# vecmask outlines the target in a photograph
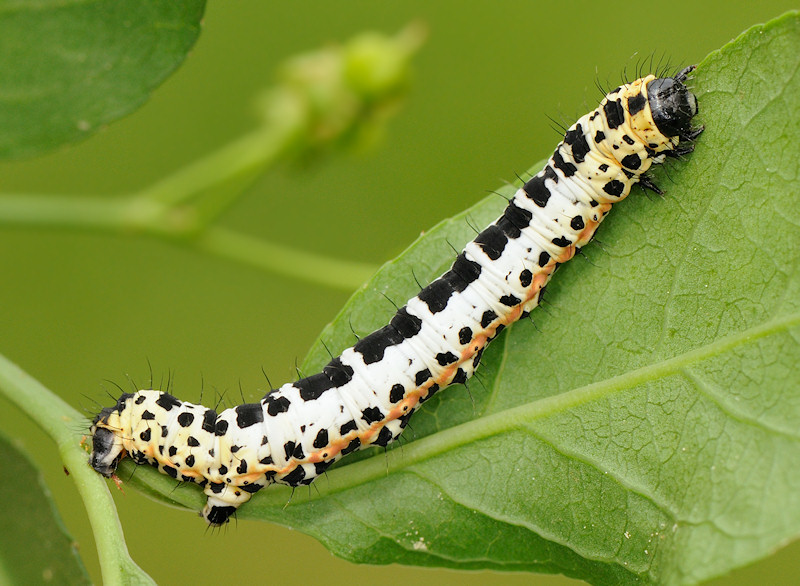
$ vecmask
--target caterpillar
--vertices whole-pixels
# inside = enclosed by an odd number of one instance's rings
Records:
[[[210,525],[221,525],[256,492],[274,482],[296,487],[309,484],[340,458],[365,446],[386,446],[401,434],[415,410],[443,387],[466,382],[478,365],[485,346],[505,328],[536,307],[553,272],[589,242],[613,204],[626,198],[635,184],[662,193],[646,174],[651,165],[690,153],[703,128],[691,126],[698,109],[697,100],[685,85],[694,65],[671,77],[646,76],[611,90],[597,108],[571,126],[542,171],[526,182],[513,196],[501,216],[476,236],[457,256],[450,269],[398,309],[389,324],[358,340],[317,373],[268,392],[259,402],[243,404],[220,412],[183,401],[163,391],[147,390],[123,394],[113,407],[103,408],[92,421],[90,465],[101,475],[112,478],[121,459],[128,455],[137,464],[149,464],[177,480],[200,484],[208,498],[202,515]]]

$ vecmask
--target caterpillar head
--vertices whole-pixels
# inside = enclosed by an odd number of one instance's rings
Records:
[[[692,133],[691,121],[698,111],[697,99],[684,84],[690,72],[694,70],[695,66],[686,68],[673,78],[666,77],[652,80],[647,86],[647,94],[653,120],[661,133],[668,137],[678,136],[682,138],[689,138]]]
[[[105,477],[111,477],[115,472],[120,461],[126,454],[121,437],[114,427],[112,422],[119,419],[119,410],[117,406],[102,409],[94,419],[90,431],[92,438],[92,451],[90,455],[89,462],[92,468]]]

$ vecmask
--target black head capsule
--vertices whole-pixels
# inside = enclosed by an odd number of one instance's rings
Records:
[[[684,84],[689,71],[684,70],[674,78],[659,78],[654,80],[647,85],[647,93],[653,119],[659,131],[667,137],[688,135],[691,131],[691,121],[698,111],[697,99]]]
[[[92,452],[90,458],[90,464],[95,471],[108,478],[113,475],[122,457],[122,451],[116,440],[114,433],[110,430],[105,428],[95,428],[93,431],[92,446]]]

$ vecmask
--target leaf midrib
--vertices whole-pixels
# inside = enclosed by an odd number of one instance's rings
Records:
[[[330,484],[325,494],[335,494],[386,476],[387,470],[398,471],[454,450],[462,446],[504,433],[525,429],[531,422],[561,413],[648,382],[676,374],[681,374],[684,368],[722,354],[740,346],[800,325],[800,312],[794,312],[718,339],[713,342],[664,360],[638,368],[622,374],[502,411],[452,427],[404,446],[402,450],[393,450],[387,453],[388,462],[382,457],[369,458],[328,472]],[[270,491],[267,499],[282,506],[286,503],[283,491]],[[293,500],[298,503],[325,497],[295,495]]]

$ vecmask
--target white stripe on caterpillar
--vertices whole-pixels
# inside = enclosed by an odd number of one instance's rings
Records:
[[[209,498],[202,514],[211,525],[222,525],[251,495],[272,482],[296,486],[308,484],[344,455],[368,445],[385,446],[399,436],[416,408],[441,388],[468,380],[478,364],[484,348],[501,330],[537,306],[543,289],[558,265],[571,259],[577,250],[589,242],[612,204],[626,198],[635,182],[661,193],[645,174],[652,164],[691,152],[703,128],[692,128],[691,121],[697,112],[697,100],[684,84],[693,66],[672,77],[645,77],[611,90],[598,107],[572,125],[543,170],[518,190],[501,216],[467,244],[450,269],[398,310],[388,325],[363,338],[328,363],[320,373],[284,385],[256,403],[246,403],[219,413],[152,389],[123,395],[113,407],[105,408],[93,419],[91,466],[106,477],[113,475],[120,460],[127,455],[138,463],[152,465],[175,479],[199,483]]]

